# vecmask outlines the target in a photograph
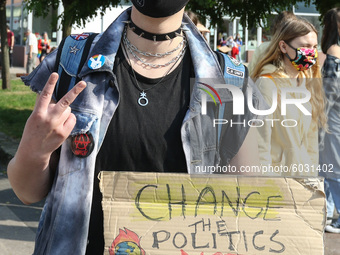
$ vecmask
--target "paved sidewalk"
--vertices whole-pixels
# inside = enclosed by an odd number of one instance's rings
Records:
[[[26,69],[23,67],[11,67],[10,69],[11,79],[18,79],[20,78],[16,75],[22,75],[26,73]],[[1,75],[2,75],[0,71],[0,77],[1,79]]]
[[[7,178],[3,173],[0,173],[0,254],[7,255],[14,255],[21,254],[28,255],[33,253],[35,236],[38,225],[38,221],[42,210],[42,203],[28,206],[22,204],[17,198],[11,188]],[[1,171],[4,166],[0,166]]]
[[[0,160],[3,164],[7,164],[12,157],[14,156],[16,151],[19,144],[19,140],[16,140],[11,138],[0,132]]]
[[[23,204],[15,195],[9,183],[6,173],[7,164],[14,155],[18,147],[19,141],[11,138],[0,132],[0,255],[15,255],[19,254],[28,255],[33,253],[34,247],[35,234],[37,230],[39,219],[43,206],[43,202],[28,206]],[[25,73],[25,68],[19,67],[12,67],[10,70],[12,79],[20,79],[15,75]]]

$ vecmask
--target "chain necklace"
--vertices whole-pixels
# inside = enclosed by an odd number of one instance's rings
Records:
[[[136,52],[141,55],[148,57],[154,57],[161,58],[170,55],[179,49],[183,46],[184,42],[185,39],[182,40],[177,47],[170,51],[169,51],[162,53],[151,53],[142,51],[138,49],[135,45],[131,44],[127,37],[125,35],[124,39],[126,43],[127,48],[131,49],[132,51]]]
[[[153,68],[163,68],[168,66],[176,62],[184,55],[187,43],[185,36],[183,38],[183,46],[181,52],[175,57],[168,62],[163,64],[154,64],[148,63],[142,59],[137,55],[135,53],[129,46],[129,43],[128,43],[126,30],[125,30],[123,38],[124,44],[131,54],[136,60],[141,62],[144,65]],[[160,53],[163,54],[165,53]],[[131,46],[131,43],[130,44]]]
[[[147,98],[146,94],[145,92],[155,87],[162,82],[165,77],[169,74],[176,64],[180,57],[178,58],[177,59],[171,67],[162,77],[156,84],[146,89],[142,89],[139,85],[138,81],[137,80],[135,72],[132,66],[132,64],[127,52],[127,47],[126,42],[124,39],[122,44],[125,55],[128,61],[134,77],[135,83],[136,88],[140,91],[142,92],[140,94],[139,92],[138,104],[143,107],[148,105],[149,101]],[[182,51],[185,52],[186,48],[186,44],[184,44],[183,47]],[[124,36],[125,38],[126,36],[126,31],[125,29]],[[180,55],[183,56],[183,54]]]

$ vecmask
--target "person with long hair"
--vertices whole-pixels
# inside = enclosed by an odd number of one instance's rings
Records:
[[[270,40],[265,42],[261,43],[255,50],[247,67],[248,67],[249,72],[251,76],[257,64],[259,59],[266,53],[269,43],[270,45]],[[285,23],[287,20],[291,19],[295,19],[296,17],[293,12],[287,11],[282,11],[275,18],[271,27],[271,35],[274,35],[276,31],[280,30],[281,25]]]
[[[317,32],[313,25],[306,20],[297,18],[287,20],[273,36],[266,53],[260,60],[251,76],[262,93],[269,106],[278,103],[274,113],[268,115],[263,125],[257,128],[258,132],[260,160],[261,164],[274,167],[274,171],[268,171],[274,175],[295,176],[317,176],[318,152],[318,127],[325,127],[327,118],[324,112],[324,94],[322,86],[321,75],[317,57]],[[286,115],[281,107],[281,100],[284,96],[288,99],[304,100],[309,95],[308,90],[311,96],[309,101],[301,105],[302,110],[293,105],[288,105]],[[285,88],[295,91],[291,93],[286,93]]]
[[[333,217],[334,205],[338,213],[340,213],[340,158],[338,154],[340,146],[340,118],[339,114],[340,104],[340,25],[340,8],[333,8],[326,13],[323,19],[324,28],[321,43],[322,52],[326,54],[326,58],[322,70],[323,84],[327,101],[326,113],[328,117],[328,133],[320,129],[320,137],[320,165],[333,166],[332,171],[321,171],[320,175],[325,177],[325,190],[327,201],[327,216],[330,220]],[[326,226],[325,231],[333,233],[340,233],[340,220],[339,218],[334,222]]]
[[[47,32],[44,32],[43,35],[43,37],[38,40],[38,48],[40,53],[39,60],[41,63],[43,60],[49,52],[50,50],[50,40],[49,40]]]

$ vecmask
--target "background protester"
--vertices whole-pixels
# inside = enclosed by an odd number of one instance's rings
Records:
[[[227,46],[232,49],[231,50],[229,53],[235,60],[236,58],[236,57],[239,53],[239,49],[238,45],[234,40],[233,36],[229,36],[227,39],[226,46]]]
[[[38,41],[38,47],[39,55],[39,60],[40,62],[43,61],[43,60],[49,52],[50,50],[50,40],[49,40],[47,32],[44,32],[42,38],[41,37]]]
[[[324,130],[320,130],[320,166],[332,166],[332,171],[321,171],[320,175],[325,177],[325,188],[327,199],[327,206],[328,210],[327,214],[330,219],[333,215],[332,206],[333,202],[338,213],[340,213],[340,159],[339,155],[340,143],[340,69],[340,8],[333,8],[326,13],[323,20],[324,28],[321,43],[321,47],[326,56],[322,71],[323,82],[325,93],[327,100],[326,114],[328,115],[328,126],[329,132],[325,132]],[[326,226],[325,231],[333,233],[340,233],[340,220],[339,218],[330,225]]]
[[[33,33],[28,29],[26,32],[26,52],[27,58],[26,71],[28,74],[32,72],[36,65],[37,58],[38,52],[38,42],[36,37],[34,33]]]
[[[13,65],[13,59],[12,57],[13,51],[15,40],[14,36],[14,32],[11,31],[9,25],[7,25],[7,40],[9,48],[9,52],[10,66],[11,68]]]
[[[266,52],[255,67],[252,77],[256,82],[256,84],[262,93],[269,106],[273,106],[273,102],[278,101],[275,112],[267,116],[267,120],[275,119],[279,121],[274,122],[266,121],[262,127],[257,127],[258,132],[259,144],[260,161],[262,165],[283,166],[288,166],[288,172],[279,172],[278,175],[295,175],[316,176],[318,171],[311,171],[316,168],[318,164],[318,128],[325,127],[327,118],[324,112],[324,94],[322,86],[321,77],[317,56],[317,32],[313,25],[306,20],[294,18],[296,19],[287,19],[276,32],[267,48]],[[297,88],[307,90],[311,93],[311,99],[302,106],[313,116],[310,116],[303,112],[294,105],[288,105],[286,115],[282,115],[281,101],[284,88]],[[304,93],[297,92],[291,92],[286,94],[288,99],[299,99],[307,97]],[[289,122],[290,127],[283,126],[282,121],[289,121],[294,119],[294,123]],[[294,171],[290,168],[294,166],[299,167],[303,167],[303,171]]]
[[[247,66],[250,74],[252,77],[252,74],[261,57],[265,54],[270,43],[270,41],[268,41],[260,44],[255,50],[252,56],[251,60]],[[275,19],[272,26],[271,30],[271,34],[274,35],[279,29],[280,31],[280,27],[283,23],[284,25],[287,20],[297,17],[291,12],[287,11],[282,11],[284,12],[279,13]]]
[[[14,34],[10,29],[9,25],[6,25],[7,31],[7,41],[9,49],[9,53],[10,67],[12,67],[12,56],[14,45],[15,40],[14,39]],[[0,67],[1,65],[1,58],[0,60]],[[1,41],[0,43],[0,48],[1,46]],[[1,48],[0,51],[1,53]],[[1,39],[1,35],[0,37]]]
[[[210,30],[205,27],[199,20],[198,15],[193,12],[189,10],[185,12],[192,21],[197,27],[198,29],[201,33],[205,40],[207,40],[207,33],[210,33]]]
[[[243,60],[242,62],[242,56],[241,47],[243,44],[242,38],[241,38],[240,34],[237,34],[234,40],[237,43],[239,52],[237,56],[237,58],[242,64]]]

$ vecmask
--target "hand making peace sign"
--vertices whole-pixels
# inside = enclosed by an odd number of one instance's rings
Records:
[[[85,82],[81,81],[74,86],[71,90],[60,99],[57,103],[53,102],[52,97],[53,92],[58,79],[58,73],[52,73],[49,78],[44,88],[41,93],[37,98],[34,110],[33,111],[27,122],[24,130],[22,142],[31,147],[30,151],[34,150],[38,157],[44,157],[48,156],[62,144],[68,137],[76,123],[76,118],[71,111],[70,105],[83,90],[86,86]]]

